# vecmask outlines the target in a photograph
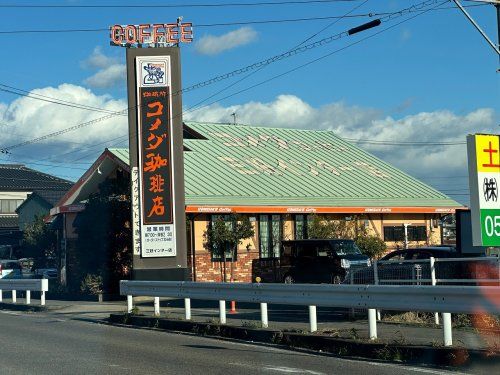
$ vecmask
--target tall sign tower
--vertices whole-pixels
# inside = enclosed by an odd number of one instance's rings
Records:
[[[177,24],[131,25],[115,25],[110,28],[110,44],[127,47],[126,54],[128,100],[129,142],[132,200],[133,258],[133,278],[139,280],[186,280],[190,277],[187,262],[183,161],[183,136],[181,86],[180,43],[189,43],[192,39],[192,25],[188,23],[181,23],[179,18]]]

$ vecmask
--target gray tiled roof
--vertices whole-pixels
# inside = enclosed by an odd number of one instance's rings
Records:
[[[40,197],[53,206],[60,200],[69,189],[64,189],[66,190],[37,190],[31,195],[36,195]]]
[[[65,190],[69,190],[73,184],[71,181],[66,180],[44,173],[34,170],[23,165],[15,164],[0,164],[0,191],[18,191]]]
[[[18,227],[18,216],[16,215],[0,215],[0,228],[13,228],[17,229]]]

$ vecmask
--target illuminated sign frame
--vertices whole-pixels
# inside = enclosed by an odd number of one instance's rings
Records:
[[[488,134],[467,135],[467,142],[470,196],[471,216],[473,243],[476,246],[500,246],[500,199],[499,195],[500,175],[500,136]]]
[[[182,103],[181,96],[175,94],[181,91],[180,47],[167,47],[165,48],[127,48],[127,78],[129,113],[129,139],[132,195],[133,259],[133,278],[137,280],[188,280],[187,253],[184,186],[182,126]]]

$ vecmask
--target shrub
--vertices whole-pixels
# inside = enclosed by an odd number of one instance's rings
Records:
[[[81,284],[80,290],[83,293],[94,295],[97,295],[103,292],[103,281],[102,276],[93,274],[87,274]]]

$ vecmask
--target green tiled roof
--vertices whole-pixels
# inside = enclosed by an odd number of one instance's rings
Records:
[[[358,207],[456,207],[461,205],[438,191],[355,146],[343,140],[330,131],[321,131],[185,122],[187,126],[206,139],[184,139],[184,144],[190,151],[184,152],[186,205],[224,205]],[[109,149],[121,159],[128,162],[128,149]]]

